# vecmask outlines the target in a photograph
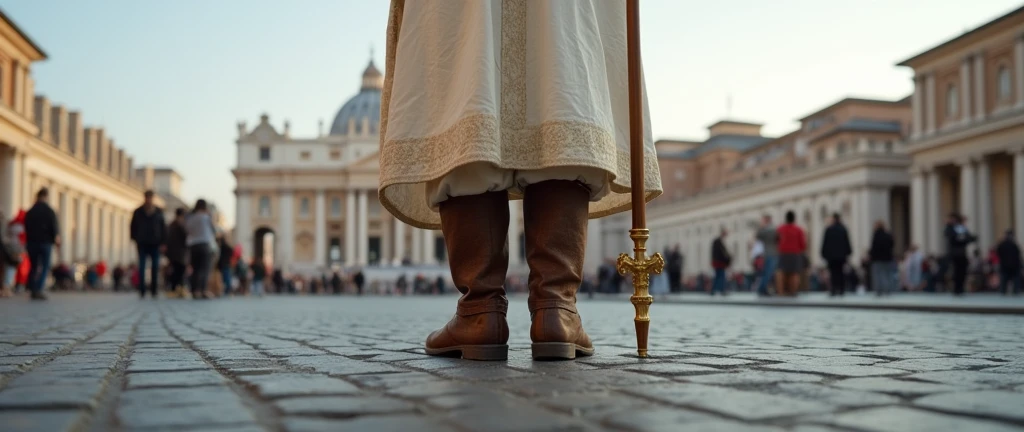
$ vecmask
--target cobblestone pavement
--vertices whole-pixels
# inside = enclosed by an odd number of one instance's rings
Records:
[[[521,297],[511,304],[512,350],[509,361],[484,363],[423,356],[422,337],[451,317],[455,298],[393,298],[311,297],[217,300],[213,301],[141,300],[131,296],[56,295],[49,303],[0,300],[0,430],[62,430],[341,431],[590,431],[1007,431],[1024,429],[1024,317],[801,308],[771,308],[656,304],[653,309],[652,359],[635,358],[631,305],[608,302],[580,302],[586,325],[597,344],[598,355],[572,362],[534,362],[529,359],[528,316]]]

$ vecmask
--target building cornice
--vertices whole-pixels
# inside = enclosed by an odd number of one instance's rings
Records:
[[[651,219],[664,217],[734,201],[738,202],[745,198],[796,185],[814,183],[850,171],[867,168],[893,169],[908,172],[912,160],[906,155],[868,155],[850,156],[824,164],[816,165],[763,180],[759,180],[743,185],[718,190],[709,194],[701,195],[670,204],[651,206],[648,212]],[[883,186],[883,181],[877,185],[869,184],[847,185],[851,187]]]
[[[913,154],[955,143],[998,131],[1002,129],[1024,125],[1024,110],[1017,109],[1012,111],[1007,111],[1000,115],[991,116],[985,119],[985,123],[964,125],[934,134],[913,139],[908,142],[908,151]]]
[[[47,161],[63,171],[71,174],[88,178],[104,188],[134,199],[140,197],[141,189],[126,183],[122,182],[110,175],[99,171],[87,165],[82,161],[69,154],[63,152],[49,144],[35,137],[29,137],[26,148],[32,157]]]

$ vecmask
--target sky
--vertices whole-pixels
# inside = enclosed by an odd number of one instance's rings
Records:
[[[87,125],[103,126],[116,143],[134,156],[137,164],[173,167],[183,175],[185,199],[207,198],[218,204],[231,224],[234,217],[234,178],[236,125],[240,120],[254,126],[263,112],[278,129],[289,119],[293,137],[316,136],[320,119],[328,126],[341,105],[359,90],[360,77],[371,56],[382,67],[388,4],[387,0],[176,0],[171,2],[128,0],[0,0],[0,6],[50,57],[32,67],[37,91],[56,103],[82,112]],[[1022,5],[1021,0],[868,0],[846,1],[798,0],[727,0],[698,2],[690,0],[642,0],[641,5],[642,49],[654,138],[704,139],[707,125],[724,118],[764,123],[764,135],[779,136],[797,127],[797,119],[847,96],[900,100],[912,92],[911,72],[897,63]]]

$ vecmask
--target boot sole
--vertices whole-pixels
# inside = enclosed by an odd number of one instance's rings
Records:
[[[488,361],[496,361],[507,360],[508,356],[508,344],[503,345],[460,345],[442,348],[425,348],[425,353],[432,356],[441,356],[460,357],[467,360]]]
[[[538,360],[569,360],[574,359],[578,356],[592,356],[596,350],[592,347],[588,348],[572,343],[548,342],[544,343],[533,343],[531,346],[533,359]]]

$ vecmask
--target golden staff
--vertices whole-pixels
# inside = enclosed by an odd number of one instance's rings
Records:
[[[646,255],[646,242],[649,237],[649,231],[646,227],[646,217],[644,171],[643,99],[641,81],[640,41],[639,24],[639,0],[627,0],[626,8],[629,102],[632,227],[629,237],[634,241],[633,258],[624,253],[619,256],[617,262],[617,269],[620,274],[632,274],[634,293],[630,299],[635,308],[636,314],[634,320],[637,338],[638,356],[645,359],[648,355],[647,350],[650,319],[649,310],[654,298],[649,293],[650,273],[660,274],[664,266],[664,259],[660,253],[655,253],[650,259]]]

